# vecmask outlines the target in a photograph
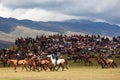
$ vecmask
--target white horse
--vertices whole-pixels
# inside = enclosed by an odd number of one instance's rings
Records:
[[[62,71],[64,71],[64,67],[65,65],[67,70],[68,69],[67,65],[67,61],[64,59],[58,59],[56,64],[56,59],[53,59],[52,55],[48,55],[47,57],[49,57],[51,62],[54,66],[52,70],[54,71],[56,66],[58,65],[58,69],[57,70],[61,67],[60,66],[62,67]]]

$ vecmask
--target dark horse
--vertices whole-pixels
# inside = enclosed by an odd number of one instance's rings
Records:
[[[87,65],[88,63],[89,66],[93,64],[91,60],[87,58],[88,59],[84,58],[83,60],[85,65]]]
[[[83,61],[84,57],[83,55],[79,54],[75,55],[73,55],[72,58],[74,62],[81,61]]]
[[[96,55],[95,60],[98,62],[97,69],[100,64],[103,70],[103,68],[109,68],[111,67],[114,68],[116,67],[117,69],[117,66],[115,62],[113,61],[115,60],[110,59],[106,59],[106,60],[97,56]]]
[[[88,63],[89,66],[93,64],[91,60],[90,59],[90,55],[86,54],[83,56],[83,61],[86,66]]]
[[[8,59],[15,59],[16,58],[16,54],[5,54],[2,58],[1,56],[1,61],[3,65],[3,67],[9,66],[7,64]]]
[[[7,56],[5,56],[1,58],[1,61],[3,65],[3,67],[6,67],[7,66],[7,62],[8,60]]]
[[[108,66],[107,65],[100,57],[96,56],[95,58],[95,62],[96,60],[98,62],[97,69],[100,64],[102,68],[102,69],[106,67],[104,66]]]

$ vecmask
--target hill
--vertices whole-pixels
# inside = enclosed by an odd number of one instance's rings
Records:
[[[110,36],[118,36],[120,33],[120,27],[118,25],[106,23],[104,22],[94,22],[87,20],[70,20],[58,22],[53,21],[51,22],[40,22],[28,20],[19,20],[12,18],[4,18],[0,17],[0,31],[7,33],[9,33],[13,31],[14,31],[17,26],[22,26],[33,29],[37,30],[41,30],[54,32],[65,33],[67,31],[79,32],[83,33],[92,34],[96,34]]]
[[[22,20],[18,20],[14,18],[6,18],[0,17],[0,39],[1,41],[10,42],[14,42],[14,40],[18,37],[28,37],[26,36],[35,37],[37,35],[46,35],[61,34],[65,34],[69,35],[74,34],[92,34],[96,35],[109,36],[111,37],[116,36],[120,36],[120,27],[118,25],[106,23],[104,22],[95,22],[88,20],[73,20],[75,19],[71,20],[63,21],[59,22],[55,21],[44,22],[40,21]]]

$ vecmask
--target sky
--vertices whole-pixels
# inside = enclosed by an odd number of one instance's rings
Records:
[[[36,21],[62,21],[72,19],[88,19],[94,21],[108,22],[114,24],[120,24],[120,0],[0,0],[0,15],[1,17],[5,17],[7,18],[11,17],[19,19],[28,19]]]

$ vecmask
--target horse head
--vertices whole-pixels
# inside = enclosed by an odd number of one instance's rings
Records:
[[[47,59],[50,61],[52,61],[53,60],[52,55],[47,55]]]

